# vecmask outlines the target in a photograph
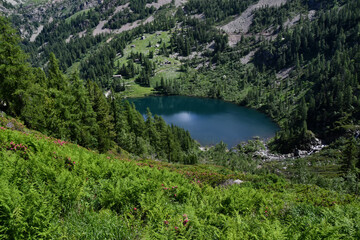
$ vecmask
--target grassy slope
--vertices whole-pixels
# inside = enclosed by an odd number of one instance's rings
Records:
[[[157,54],[160,48],[161,44],[160,43],[158,48],[156,45],[160,40],[168,45],[170,40],[170,34],[167,32],[157,32],[160,34],[145,34],[145,40],[137,39],[128,44],[124,51],[124,55],[119,58],[115,59],[115,66],[121,66],[127,63],[129,55],[133,52],[134,53],[142,53],[148,55],[150,51],[154,51],[154,58],[150,60],[158,64],[156,65],[155,76],[151,77],[150,82],[150,88],[141,86],[135,83],[134,82],[135,78],[125,80],[126,87],[126,91],[120,94],[126,97],[142,97],[151,94],[157,82],[160,84],[161,77],[164,77],[164,79],[171,80],[179,77],[180,74],[179,69],[181,64],[180,61],[170,57],[166,57],[162,55]],[[163,64],[167,61],[171,62],[171,64]],[[151,43],[151,47],[148,47],[150,41]]]
[[[275,176],[255,176],[235,173],[223,168],[214,166],[180,166],[145,160],[139,161],[130,159],[125,155],[99,154],[70,143],[65,143],[28,130],[13,120],[0,118],[0,124],[20,131],[0,127],[0,134],[0,238],[11,239],[19,238],[108,239],[127,239],[146,238],[173,239],[177,238],[192,239],[247,239],[251,238],[268,239],[297,239],[304,238],[355,239],[360,237],[360,203],[354,196],[337,194],[317,187],[304,185],[293,185]],[[229,178],[239,178],[245,181],[242,185],[234,185],[230,187],[212,187]]]
[[[116,66],[120,66],[120,67],[124,64],[126,64],[131,53],[142,53],[148,55],[150,51],[154,51],[154,57],[151,61],[155,62],[156,66],[155,75],[150,78],[150,83],[151,87],[145,87],[141,86],[135,82],[136,77],[129,79],[125,79],[126,91],[119,93],[124,97],[143,97],[152,94],[157,83],[160,84],[161,77],[164,77],[165,80],[170,80],[178,78],[180,74],[179,70],[181,65],[180,61],[176,59],[157,54],[160,48],[156,46],[160,40],[168,45],[170,40],[170,34],[167,32],[163,32],[159,31],[159,36],[157,33],[151,34],[145,34],[145,41],[138,38],[128,44],[124,50],[124,55],[115,59],[114,64]],[[79,70],[80,66],[80,61],[76,61],[72,66],[67,69],[66,73],[70,75],[74,72]],[[91,54],[92,52],[101,47],[105,44],[105,41],[93,48],[83,57],[81,61],[85,61]],[[141,64],[135,64],[140,70]],[[152,46],[148,48],[149,40]],[[170,64],[163,64],[167,61],[172,63]]]

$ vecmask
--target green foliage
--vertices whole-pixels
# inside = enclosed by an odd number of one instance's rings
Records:
[[[106,152],[112,148],[118,149],[122,148],[134,154],[147,156],[172,162],[196,163],[197,144],[191,138],[189,133],[175,126],[168,126],[161,117],[150,118],[146,124],[142,115],[129,103],[125,103],[111,91],[107,99],[97,84],[87,80],[86,87],[75,71],[70,77],[64,76],[60,69],[59,62],[53,53],[51,53],[46,75],[42,70],[28,67],[23,60],[18,59],[22,64],[13,66],[7,62],[11,56],[4,56],[3,68],[11,66],[15,71],[23,71],[27,79],[18,78],[19,85],[9,85],[11,81],[7,85],[7,80],[3,82],[2,95],[4,95],[1,105],[9,113],[19,112],[19,117],[24,120],[27,125],[55,137],[74,142],[86,147],[94,148],[101,152]],[[151,74],[153,70],[153,65],[148,58],[140,54],[141,62],[144,66],[145,75]],[[15,49],[14,57],[20,58],[22,51],[17,47],[17,40],[11,38],[6,44]],[[6,37],[11,34],[10,28],[4,23],[5,32],[0,35]],[[72,170],[71,161],[66,165]],[[114,41],[113,46],[117,46],[120,42]],[[9,108],[9,106],[16,106],[16,108]],[[150,127],[146,133],[146,126]],[[16,99],[14,95],[22,98]],[[16,77],[8,75],[12,78]]]
[[[253,156],[255,152],[261,150],[261,143],[251,140],[246,143],[239,144],[239,145],[228,150],[227,145],[222,142],[201,152],[199,156],[201,162],[208,163],[226,167],[230,169],[239,171],[252,173],[259,172],[258,169],[260,162],[258,158]]]
[[[359,161],[360,157],[360,145],[358,141],[353,137],[348,140],[348,141],[345,146],[345,148],[343,151],[343,157],[342,170],[346,173],[354,173],[358,175],[359,175],[359,171],[360,163]]]
[[[355,196],[337,193],[309,185],[293,185],[275,175],[256,176],[234,173],[227,169],[213,166],[186,166],[162,163],[157,161],[140,162],[107,154],[100,155],[73,144],[47,137],[38,133],[25,134],[14,130],[2,128],[0,132],[0,159],[2,167],[0,171],[0,236],[5,239],[38,238],[100,239],[111,238],[132,239],[136,238],[199,239],[237,239],[241,238],[282,239],[301,239],[305,237],[318,238],[322,237],[355,239],[359,238],[359,201]],[[28,148],[28,159],[3,146],[12,142]],[[231,178],[239,178],[246,181],[241,185],[211,187]],[[71,161],[71,172],[65,161]]]
[[[103,93],[95,83],[89,81],[87,84],[89,98],[92,105],[93,110],[96,114],[96,125],[91,125],[88,127],[94,128],[95,136],[97,140],[98,145],[97,146],[100,152],[105,152],[110,149],[114,135],[113,128],[112,117],[110,114],[110,107]]]
[[[157,116],[153,117],[150,111],[148,111],[146,121],[143,117],[135,108],[135,106],[118,98],[113,98],[111,102],[112,114],[114,117],[114,123],[116,135],[115,138],[115,142],[124,149],[132,153],[139,155],[150,156],[154,158],[165,160],[172,162],[178,162],[182,163],[193,164],[197,162],[197,145],[188,132],[178,127],[167,125],[161,117]]]
[[[306,92],[305,99],[309,114],[305,115],[307,127],[317,133],[321,133],[329,139],[336,137],[342,133],[335,129],[337,123],[349,123],[356,124],[358,104],[358,94],[357,90],[359,85],[358,72],[358,68],[355,66],[358,58],[358,44],[353,44],[359,41],[359,35],[355,33],[358,27],[358,21],[360,17],[358,9],[359,1],[349,1],[340,10],[336,6],[330,10],[321,10],[318,18],[312,22],[306,21],[292,29],[284,32],[271,44],[263,44],[260,51],[256,52],[255,63],[259,65],[266,63],[268,69],[274,68],[278,70],[292,66],[296,67],[296,75],[292,78],[295,85],[294,90],[298,95],[302,96],[302,92]],[[296,126],[303,125],[297,122],[289,123],[288,127],[295,130]]]
[[[29,70],[29,65],[25,62],[26,56],[22,51],[19,45],[20,38],[16,35],[14,30],[11,28],[9,23],[4,17],[0,16],[0,86],[0,109],[8,111],[14,114],[19,114],[22,103],[21,92],[20,90],[26,89],[29,80],[29,76],[27,73]]]

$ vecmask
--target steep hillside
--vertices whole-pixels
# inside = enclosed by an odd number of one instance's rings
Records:
[[[74,144],[50,137],[28,130],[21,124],[3,115],[0,119],[0,159],[2,167],[0,171],[0,236],[4,239],[42,238],[91,239],[149,239],[153,238],[176,239],[247,239],[251,238],[272,239],[335,238],[358,239],[360,235],[360,203],[355,196],[337,193],[309,185],[294,185],[274,175],[257,176],[237,173],[215,166],[185,166],[164,164],[157,162],[133,160],[126,155],[106,154],[98,154]]]

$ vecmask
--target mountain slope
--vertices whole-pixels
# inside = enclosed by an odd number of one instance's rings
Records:
[[[218,167],[202,166],[186,167],[179,165],[175,173],[172,166],[160,163],[135,161],[124,156],[109,154],[98,154],[71,143],[48,137],[33,131],[28,130],[12,119],[1,117],[0,140],[0,159],[2,167],[0,171],[0,211],[1,215],[0,236],[5,239],[38,238],[102,239],[106,238],[139,239],[147,238],[188,239],[233,239],[257,237],[263,239],[301,239],[305,237],[313,239],[322,237],[355,239],[359,238],[359,218],[360,204],[355,196],[340,194],[309,185],[293,185],[278,177],[271,175],[263,177],[233,173],[226,175],[220,174],[226,170]],[[220,183],[227,179],[236,177],[246,181],[239,185],[210,187],[209,182]]]

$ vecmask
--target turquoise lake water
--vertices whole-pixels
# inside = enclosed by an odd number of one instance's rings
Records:
[[[147,107],[149,107],[152,114],[162,116],[165,121],[169,124],[173,124],[188,130],[193,138],[197,140],[202,146],[209,146],[223,141],[230,147],[236,146],[239,143],[251,139],[256,136],[266,139],[274,136],[279,127],[267,116],[257,111],[219,100],[213,99],[178,96],[169,96],[153,97],[130,99],[129,101],[134,103],[138,111],[145,116]]]

